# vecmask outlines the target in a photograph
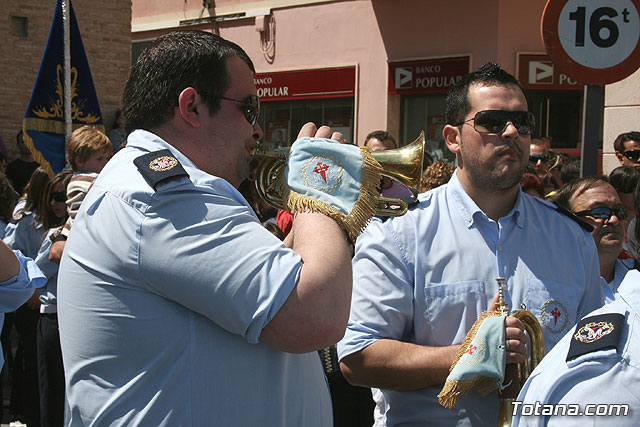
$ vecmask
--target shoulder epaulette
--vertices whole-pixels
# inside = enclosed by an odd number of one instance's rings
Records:
[[[189,175],[178,161],[168,149],[164,149],[146,154],[136,158],[134,163],[147,182],[156,190],[159,183]]]
[[[613,348],[618,349],[622,332],[625,322],[625,315],[618,313],[609,313],[583,318],[577,325],[575,331],[572,337],[566,360],[568,361],[577,357],[599,350],[606,348]]]
[[[579,224],[585,230],[590,233],[594,230],[593,226],[579,217],[569,210],[559,205],[552,203],[556,211],[570,218]]]

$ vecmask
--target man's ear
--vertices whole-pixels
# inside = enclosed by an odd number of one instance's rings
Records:
[[[624,155],[618,151],[615,151],[615,155],[621,164],[623,164],[624,160]]]
[[[460,135],[461,131],[459,127],[450,125],[446,125],[443,129],[443,137],[446,144],[448,148],[452,153],[457,154],[460,152]]]
[[[178,112],[183,121],[198,129],[201,126],[200,119],[203,112],[202,108],[202,102],[203,98],[199,95],[195,89],[191,87],[187,87],[179,94],[178,101]]]

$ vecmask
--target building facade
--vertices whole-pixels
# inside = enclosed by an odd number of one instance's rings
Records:
[[[37,1],[33,0],[25,0],[18,2],[3,2],[0,23],[0,72],[3,77],[3,83],[0,90],[0,135],[9,151],[9,160],[13,160],[17,155],[15,144],[16,133],[22,128],[22,122],[38,72],[47,41],[56,4],[56,0]],[[112,0],[98,4],[87,0],[73,0],[72,3],[81,33],[103,117],[105,128],[110,131],[112,123],[130,67],[131,31],[131,0]]]
[[[409,0],[401,2],[389,0],[301,1],[218,1],[212,2],[163,0],[154,2],[134,2],[132,24],[134,51],[161,33],[178,28],[196,28],[217,33],[241,45],[253,59],[257,70],[256,83],[264,107],[260,122],[265,132],[265,144],[269,147],[289,144],[302,124],[307,121],[324,123],[343,131],[349,140],[361,144],[368,132],[386,128],[404,144],[411,142],[423,129],[429,142],[429,150],[434,158],[451,157],[443,144],[441,133],[444,122],[444,99],[449,88],[464,74],[488,61],[496,62],[518,77],[527,87],[538,123],[537,136],[551,136],[555,146],[574,148],[580,139],[580,123],[582,111],[582,86],[556,70],[546,54],[540,35],[540,21],[546,0],[517,1],[503,0],[482,1],[459,0],[451,4],[436,0]]]
[[[527,90],[537,122],[535,137],[551,137],[553,148],[575,149],[581,139],[583,107],[583,86],[558,70],[547,55],[540,35],[540,23],[546,0],[458,0],[449,3],[436,0],[338,0],[330,1],[308,0],[115,0],[96,6],[86,0],[73,2],[108,132],[117,107],[130,64],[153,39],[166,32],[178,29],[197,29],[214,32],[241,45],[253,60],[257,70],[256,83],[263,105],[260,123],[265,133],[264,144],[269,148],[289,145],[302,124],[308,121],[330,125],[344,133],[349,141],[361,144],[369,131],[387,129],[403,144],[410,142],[424,129],[428,142],[428,148],[434,158],[451,157],[443,144],[441,130],[444,123],[444,99],[449,88],[460,76],[488,61],[494,61],[518,77]],[[0,21],[0,31],[7,36],[0,39],[1,67],[5,77],[0,108],[0,135],[11,149],[29,98],[47,38],[55,0],[47,0],[46,5],[27,0],[18,4],[8,3],[4,12],[7,19]],[[623,81],[606,87],[602,138],[605,172],[615,166],[611,143],[618,133],[638,128],[640,96],[633,88],[638,86],[640,75],[636,73]]]

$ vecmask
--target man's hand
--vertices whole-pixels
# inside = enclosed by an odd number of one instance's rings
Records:
[[[505,317],[505,338],[507,354],[506,352],[506,364],[517,363],[523,363],[527,358],[527,353],[526,346],[528,339],[524,331],[525,331],[524,324],[518,319],[512,316]],[[497,311],[498,309],[499,293],[496,293],[489,309],[491,311]]]
[[[54,263],[59,264],[63,253],[64,248],[66,244],[66,241],[62,240],[54,242],[51,246],[49,256],[49,261]]]
[[[301,129],[297,137],[298,138],[309,137],[326,138],[334,140],[340,143],[346,143],[344,136],[339,132],[332,132],[331,128],[327,126],[322,126],[318,129],[315,124],[311,122],[304,125]]]
[[[41,304],[39,298],[39,294],[38,290],[34,290],[34,292],[32,296],[26,302],[27,307],[32,310],[39,310]]]

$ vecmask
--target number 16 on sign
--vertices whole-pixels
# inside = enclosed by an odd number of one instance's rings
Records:
[[[639,0],[564,0],[554,1],[550,0],[545,8],[542,24],[543,39],[552,60],[570,76],[586,84],[596,84],[603,85],[618,81],[628,76],[640,67],[640,33]]]

